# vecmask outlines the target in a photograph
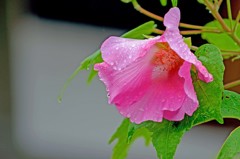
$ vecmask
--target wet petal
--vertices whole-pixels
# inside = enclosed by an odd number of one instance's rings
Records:
[[[188,62],[184,62],[179,71],[179,75],[184,78],[184,91],[186,94],[186,96],[184,100],[183,101],[182,105],[179,110],[173,111],[168,111],[168,110],[164,112],[164,118],[165,118],[169,120],[176,121],[182,120],[186,112],[190,117],[197,108],[199,104],[197,98],[196,93],[193,86],[192,82],[191,73],[190,75],[191,64]]]
[[[175,7],[175,8],[170,9],[170,10],[164,17],[164,24],[166,27],[166,29],[163,35],[165,40],[167,41],[170,46],[180,57],[186,61],[190,62],[190,63],[194,64],[199,72],[199,78],[204,81],[206,82],[210,82],[214,79],[213,78],[212,76],[202,64],[190,50],[188,46],[184,43],[183,38],[179,31],[178,26],[180,17],[180,13],[179,9]]]
[[[179,8],[175,7],[173,8],[172,8],[168,11],[169,12],[165,14],[164,19],[164,26],[165,26],[169,29],[178,29],[179,24],[180,20],[180,12]]]
[[[145,58],[140,58],[142,59],[137,60],[133,63],[122,70],[114,70],[110,65],[106,63],[96,64],[94,68],[95,68],[95,70],[99,71],[99,76],[100,78],[104,83],[106,85],[109,97],[109,102],[110,104],[114,104],[120,106],[127,106],[132,104],[141,98],[145,93],[150,84],[151,80],[151,70],[150,66],[146,66],[148,65]]]
[[[130,39],[118,37],[111,36],[113,37],[109,37],[106,41],[105,40],[101,47],[102,57],[104,61],[110,65],[116,70],[120,70],[122,69],[136,60],[137,58],[142,57],[146,54],[150,47],[156,43],[156,42],[161,40],[160,39],[159,35],[158,37],[142,40],[132,39]]]
[[[187,95],[185,92],[184,83],[184,79],[179,76],[177,71],[173,72],[171,72],[171,76],[169,76],[165,79],[161,79],[160,81],[152,81],[151,85],[146,92],[145,95],[136,102],[134,104],[126,106],[117,106],[117,108],[122,115],[126,117],[130,118],[131,121],[136,123],[140,123],[147,120],[153,120],[151,121],[161,122],[163,117],[165,118],[165,111],[176,112],[184,105],[182,104],[187,105],[186,100],[188,97],[190,101],[191,100]],[[176,120],[181,120],[183,118],[181,116],[181,119],[179,118],[174,119]],[[185,111],[184,110],[183,113],[183,117],[185,113]]]

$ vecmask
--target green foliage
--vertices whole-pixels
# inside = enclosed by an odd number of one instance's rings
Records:
[[[120,0],[124,3],[128,3],[132,2],[132,0]]]
[[[178,1],[179,0],[171,0],[172,4],[173,7],[177,7]]]
[[[212,75],[213,75],[214,80],[210,83],[206,83],[198,79],[198,77],[196,73],[192,73],[193,82],[197,95],[199,102],[199,107],[196,112],[195,112],[193,117],[194,117],[195,123],[203,122],[207,121],[213,117],[214,118],[220,123],[223,123],[223,120],[221,116],[222,93],[224,89],[223,86],[223,82],[224,66],[222,57],[219,49],[213,45],[209,44],[205,44],[200,47],[195,53],[195,54],[198,58]]]
[[[239,94],[235,92],[225,90],[223,95],[223,99],[221,112],[223,117],[226,118],[232,118],[240,120],[240,94]]]
[[[174,7],[176,7],[178,3],[178,0],[171,0],[173,8]],[[161,5],[163,6],[167,6],[167,1],[169,0],[160,0]]]
[[[184,37],[184,42],[188,45],[189,49],[192,45],[192,42],[191,37]]]
[[[234,130],[233,130],[224,143],[221,148],[217,157],[217,159],[234,159],[234,158],[236,159],[240,157],[240,126],[238,127]]]
[[[183,121],[179,122],[175,122],[164,120],[160,123],[152,122],[144,122],[142,125],[147,128],[153,133],[152,138],[152,143],[154,147],[156,150],[158,158],[165,159],[173,159],[178,145],[180,142],[184,134],[188,129],[188,127],[191,127],[191,123],[188,122],[188,117],[186,117]]]
[[[166,6],[167,4],[167,0],[160,0],[160,2],[162,6]]]
[[[215,21],[210,22],[205,25],[206,28],[212,28],[210,27],[218,28],[218,29],[223,31],[222,33],[216,34],[217,33],[203,32],[202,34],[202,38],[206,40],[210,43],[216,45],[220,50],[235,51],[240,51],[240,46],[236,44],[236,42],[229,36],[227,32],[224,32],[223,28],[222,27],[218,21],[214,20]],[[235,33],[238,38],[240,38],[240,27],[238,24],[238,26]],[[230,28],[230,20],[228,19],[224,19],[224,21],[229,28]],[[236,21],[232,21],[233,27],[236,23]]]
[[[200,4],[204,4],[204,0],[197,0]]]
[[[201,4],[205,4],[204,0],[196,0]],[[215,0],[209,0],[207,1],[213,2]]]
[[[64,84],[63,88],[62,88],[58,97],[58,102],[61,103],[62,99],[62,97],[66,89],[72,80],[73,79],[77,76],[80,71],[85,70],[90,70],[90,71],[87,82],[90,83],[97,73],[98,72],[93,69],[94,64],[99,63],[103,61],[100,50],[98,50],[83,60],[79,66],[67,80]],[[144,39],[145,37],[145,35],[150,35],[156,27],[157,25],[153,22],[155,21],[149,21],[137,27],[122,35],[122,37],[128,38],[139,39]]]
[[[130,123],[129,119],[124,119],[123,121],[111,138],[109,142],[110,144],[117,139],[118,139],[118,141],[114,147],[111,159],[124,159],[127,157],[129,149],[132,143],[138,138],[143,137],[145,140],[146,147],[149,144],[151,140],[151,134],[147,129],[143,127],[133,132],[132,125],[132,123]]]

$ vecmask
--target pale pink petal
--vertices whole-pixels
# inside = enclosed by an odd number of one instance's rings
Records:
[[[120,106],[127,106],[132,104],[141,98],[145,93],[151,82],[151,68],[146,66],[148,64],[144,58],[140,58],[142,59],[137,60],[130,65],[121,70],[115,70],[108,64],[104,62],[104,63],[97,64],[94,66],[95,70],[99,71],[98,75],[99,73],[100,80],[102,80],[106,86],[106,89],[108,93],[109,98],[109,102],[110,104],[114,104]]]
[[[114,70],[120,70],[122,69],[133,62],[138,58],[144,56],[152,45],[161,40],[160,39],[159,35],[158,37],[142,40],[132,39],[117,37],[112,36],[105,40],[101,47],[102,57],[104,61],[105,62],[112,66]]]
[[[180,20],[180,12],[179,8],[175,7],[173,8],[172,8],[165,14],[164,19],[164,26],[165,26],[169,29],[178,29],[179,24]]]
[[[179,9],[175,7],[175,8],[170,9],[170,10],[164,17],[164,24],[166,27],[166,29],[163,35],[165,40],[167,41],[170,46],[180,57],[186,61],[190,62],[190,63],[194,64],[199,72],[199,77],[200,79],[205,81],[206,82],[210,82],[214,79],[213,78],[212,76],[202,64],[190,50],[188,46],[184,43],[182,35],[179,33],[178,24],[179,26],[180,13]]]

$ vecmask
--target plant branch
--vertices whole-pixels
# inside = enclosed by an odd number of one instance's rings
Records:
[[[163,22],[164,18],[149,11],[141,7],[137,1],[138,0],[132,0],[132,2],[134,9],[135,9],[141,13],[149,17],[159,21]],[[217,28],[210,27],[208,28],[202,26],[189,24],[184,23],[180,23],[179,26],[185,28],[201,30],[216,30]]]
[[[227,9],[228,17],[230,21],[230,27],[232,30],[232,17],[231,4],[230,0],[227,0]]]
[[[219,30],[183,30],[185,31],[180,31],[180,34],[183,35],[193,35],[200,34],[204,32],[220,33],[222,32]],[[165,32],[162,30],[158,29],[154,29],[153,32],[158,34],[162,34]]]
[[[227,89],[238,86],[239,84],[240,86],[240,80],[236,80],[236,81],[231,82],[224,85],[224,89]]]
[[[224,30],[229,33],[229,36],[232,37],[232,38],[240,47],[240,40],[232,30],[228,27],[219,13],[216,9],[215,9],[213,4],[207,0],[204,0],[205,4],[211,12],[214,17],[221,25]]]
[[[218,10],[217,12],[213,4],[207,0],[204,0],[205,4],[211,12],[215,19],[218,20],[221,25],[226,32],[231,32],[231,30],[225,23],[223,19],[219,13]]]
[[[236,20],[236,22],[233,28],[233,33],[235,34],[236,31],[239,23],[240,17],[240,10],[237,15],[235,22]]]

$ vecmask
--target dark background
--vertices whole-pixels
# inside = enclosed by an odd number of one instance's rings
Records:
[[[119,0],[90,0],[86,1],[74,0],[29,0],[28,5],[30,12],[42,18],[54,19],[55,20],[60,20],[77,23],[85,23],[89,24],[102,26],[113,27],[123,29],[132,29],[152,19],[142,14],[134,9],[131,3],[124,3]],[[204,5],[200,5],[196,0],[179,0],[178,6],[181,10],[181,22],[198,25],[203,25],[214,19],[210,13],[206,9]],[[166,7],[162,7],[159,0],[139,0],[138,2],[143,8],[148,10],[158,15],[163,16],[172,6],[170,0]],[[192,35],[192,40],[195,45],[200,45],[206,42],[201,39],[200,35]],[[160,29],[164,29],[162,22],[155,21]],[[182,27],[181,30],[185,30]]]
[[[63,20],[73,22],[78,22],[91,23],[89,24],[108,26],[127,29],[130,29],[139,25],[151,19],[140,13],[134,9],[131,3],[124,3],[119,0],[90,0],[86,1],[74,0],[29,0],[29,7],[30,11],[40,17],[59,20]],[[196,0],[179,0],[178,6],[181,10],[181,21],[184,22],[200,25],[203,25],[207,22],[213,19],[206,9],[204,5],[200,5]],[[170,1],[166,7],[161,6],[159,0],[138,0],[139,4],[144,8],[154,13],[162,16],[172,7]]]

